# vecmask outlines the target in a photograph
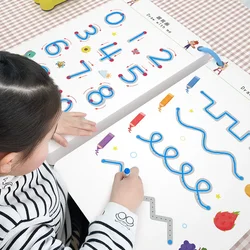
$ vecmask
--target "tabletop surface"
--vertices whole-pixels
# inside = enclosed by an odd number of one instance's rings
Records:
[[[239,0],[208,0],[204,1],[188,0],[152,0],[155,4],[208,43],[219,54],[226,57],[234,62],[243,69],[250,74],[250,10],[239,2]],[[108,1],[109,0],[70,0],[56,7],[53,11],[45,12],[31,0],[20,0],[15,2],[7,0],[1,0],[0,7],[0,50],[8,49],[43,32],[86,12]],[[231,250],[245,250],[250,249],[250,229],[235,245]]]

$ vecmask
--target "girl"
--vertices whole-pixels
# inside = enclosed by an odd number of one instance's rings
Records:
[[[52,137],[62,144],[66,144],[66,140],[61,135],[67,133],[75,135],[86,135],[95,130],[95,123],[88,121],[82,121],[82,114],[71,114],[61,113],[61,107],[60,94],[58,88],[40,65],[31,60],[21,56],[0,51],[0,98],[1,102],[0,109],[0,250],[51,250],[62,249],[66,250],[77,249],[85,250],[94,249],[132,249],[134,244],[137,221],[137,217],[134,213],[142,201],[143,197],[143,186],[136,167],[132,169],[130,176],[126,177],[121,173],[117,173],[114,180],[110,201],[107,205],[102,215],[89,225],[88,234],[85,240],[84,231],[86,221],[73,201],[68,195],[60,178],[52,168],[44,162],[48,153],[48,143]]]

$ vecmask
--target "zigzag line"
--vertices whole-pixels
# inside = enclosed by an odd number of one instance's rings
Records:
[[[199,92],[204,96],[209,100],[210,100],[210,104],[207,105],[204,109],[205,112],[215,120],[217,121],[226,116],[230,118],[233,122],[227,129],[228,132],[235,138],[240,141],[240,142],[244,140],[249,136],[250,136],[250,131],[248,131],[243,135],[241,137],[239,136],[234,132],[231,130],[235,127],[240,123],[235,117],[228,112],[226,111],[221,114],[218,116],[217,117],[208,110],[209,109],[217,103],[209,96],[203,91]]]
[[[150,202],[150,218],[153,220],[164,222],[168,223],[167,224],[167,227],[168,235],[167,237],[169,246],[170,245],[172,245],[173,241],[173,220],[172,218],[158,215],[155,214],[155,199],[154,197],[144,196],[144,201]]]

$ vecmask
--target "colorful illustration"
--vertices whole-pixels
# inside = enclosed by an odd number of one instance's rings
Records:
[[[132,128],[138,125],[139,121],[140,123],[141,121],[145,116],[145,114],[141,112],[142,113],[140,113],[130,122],[128,130],[130,134],[132,129]]]
[[[228,62],[226,62],[222,65],[224,66],[219,66],[215,69],[212,71],[217,72],[218,72],[218,74],[219,76],[222,72],[223,71],[226,69],[227,69],[228,65]]]
[[[154,197],[144,196],[144,201],[150,202],[150,218],[153,220],[164,222],[168,223],[167,224],[167,243],[170,245],[174,244],[173,243],[173,220],[172,218],[160,215],[156,215],[155,210],[156,212],[155,203],[155,199]]]
[[[217,228],[222,231],[228,231],[233,229],[235,225],[235,222],[240,212],[231,212],[233,213],[227,212],[218,212],[215,217],[214,219],[214,223]]]
[[[195,76],[195,78],[194,76],[188,84],[187,84],[186,88],[186,92],[189,93],[189,90],[195,86],[196,84],[200,79],[199,77]]]
[[[112,74],[111,76],[111,72],[110,74],[107,70],[101,70],[97,72],[104,78],[107,79],[111,78]]]
[[[250,197],[250,184],[248,184],[247,186],[246,184],[245,191],[246,195]]]
[[[192,47],[194,49],[197,47],[194,47],[200,43],[197,41],[188,41],[188,44],[183,47],[187,50],[188,49],[190,48],[188,47]]]
[[[89,46],[85,46],[81,48],[81,51],[84,53],[89,53],[91,51],[91,47]]]
[[[108,134],[99,142],[95,151],[96,155],[98,155],[100,149],[103,149],[115,136],[111,133]]]
[[[159,104],[158,110],[159,110],[160,113],[161,111],[161,109],[167,105],[172,99],[174,96],[174,94],[173,96],[170,92],[168,95],[163,98]]]
[[[221,199],[221,195],[220,194],[216,194],[216,199]]]
[[[31,50],[27,51],[24,55],[26,57],[31,59],[32,58],[36,55],[36,52],[35,52]]]
[[[126,3],[129,4],[131,6],[140,1],[141,0],[131,0],[128,2]]]
[[[64,68],[65,66],[65,62],[63,61],[59,61],[55,64],[59,67],[57,68]]]
[[[136,48],[131,51],[133,54],[133,55],[137,55],[140,54],[139,50]]]
[[[250,136],[250,132],[247,131],[246,133],[241,136],[237,135],[233,130],[240,122],[240,121],[227,111],[225,111],[221,114],[217,116],[214,115],[210,110],[210,108],[214,106],[216,103],[214,99],[213,99],[207,94],[203,91],[199,92],[206,98],[211,102],[204,108],[204,111],[216,121],[218,121],[225,117],[229,118],[232,120],[232,124],[227,128],[227,132],[228,132],[236,139],[241,142],[245,140],[246,138]]]
[[[180,246],[179,250],[196,250],[196,248],[195,244],[191,243],[188,242],[190,241],[185,240],[181,246]]]

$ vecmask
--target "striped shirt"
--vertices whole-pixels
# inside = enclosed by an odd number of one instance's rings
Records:
[[[4,176],[0,177],[0,250],[71,250],[70,246],[71,232],[71,224],[69,212],[67,204],[67,193],[62,181],[55,171],[49,166],[44,163],[41,167],[26,175],[17,177],[9,176]],[[84,244],[81,246],[80,250],[86,250],[95,249],[99,250],[116,249],[128,250],[132,249],[134,244],[137,221],[137,216],[124,207],[115,203],[109,202],[103,214],[97,217],[96,221],[90,223],[89,229],[89,233]]]

